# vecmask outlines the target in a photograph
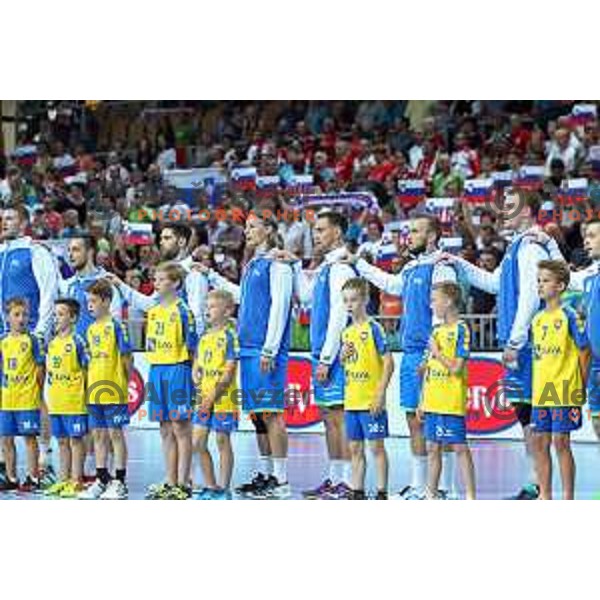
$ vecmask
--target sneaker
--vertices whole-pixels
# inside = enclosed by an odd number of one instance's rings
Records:
[[[54,483],[49,486],[44,490],[44,494],[48,496],[59,496],[65,487],[69,485],[70,481],[60,481]]]
[[[58,494],[60,498],[66,499],[77,498],[82,491],[86,488],[82,482],[69,481],[67,485],[63,487],[59,494]]]
[[[262,489],[266,483],[269,478],[259,472],[253,478],[250,482],[243,484],[235,489],[235,493],[239,495],[244,496],[254,493],[259,489]]]
[[[383,491],[379,490],[380,491],[377,491],[375,498],[377,500],[388,500],[388,495],[387,491]]]
[[[78,495],[78,499],[83,500],[95,500],[99,499],[106,490],[107,486],[100,479],[96,479],[93,484],[92,484],[85,489]]]
[[[212,496],[209,500],[232,500],[232,494],[230,490],[228,489],[215,489],[217,490],[212,490]]]
[[[422,500],[426,497],[424,491],[420,491],[412,486],[408,485],[401,490],[396,494],[393,497],[394,500]]]
[[[26,493],[32,493],[40,491],[40,481],[36,480],[29,474],[24,481],[19,485],[19,491]]]
[[[82,478],[84,484],[93,484],[96,480],[96,475],[86,475],[84,474]]]
[[[7,492],[16,491],[19,489],[19,485],[18,481],[13,481],[11,480],[7,477],[5,477],[3,481],[0,482],[0,492]]]
[[[48,464],[41,472],[40,477],[40,484],[43,490],[51,486],[57,482],[57,479],[55,471],[52,465]]]
[[[515,495],[508,499],[517,500],[538,500],[540,492],[539,486],[535,484],[530,484],[525,486]]]
[[[327,500],[348,500],[352,494],[352,490],[348,484],[341,482],[332,488],[323,498]]]
[[[460,498],[457,492],[453,491],[443,490],[438,490],[438,499],[443,500],[459,500]]]
[[[2,484],[7,481],[6,472],[6,467],[5,463],[0,463],[0,484]]]
[[[151,500],[159,500],[168,499],[171,492],[171,485],[167,483],[161,483],[159,484],[153,484],[149,486],[146,493],[145,498]]]
[[[256,499],[285,499],[291,497],[291,488],[288,482],[284,482],[280,483],[272,474],[267,480],[263,487],[248,495],[249,498]]]
[[[115,479],[108,484],[105,490],[100,497],[101,500],[126,500],[128,497],[128,489],[125,483],[119,480]]]
[[[191,487],[183,485],[176,485],[170,487],[170,491],[166,499],[173,500],[189,500],[192,496],[192,492]]]
[[[204,487],[196,490],[193,490],[192,495],[196,500],[212,500],[214,495],[217,491],[216,489]]]
[[[322,499],[333,490],[334,487],[332,481],[329,479],[325,479],[317,488],[309,490],[302,492],[303,498],[312,500],[317,499]]]
[[[350,500],[366,500],[367,498],[365,493],[364,490],[351,490],[350,494],[348,498]]]

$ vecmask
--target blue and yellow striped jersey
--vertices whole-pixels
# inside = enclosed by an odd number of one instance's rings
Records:
[[[453,373],[438,360],[427,353],[426,358],[426,370],[422,392],[423,396],[422,407],[425,412],[462,416],[466,414],[467,396],[467,372],[466,361],[463,369],[457,373]],[[461,359],[468,359],[470,351],[470,332],[466,323],[460,320],[453,324],[441,324],[433,328],[430,343],[435,342],[444,358],[448,360]]]
[[[34,410],[40,408],[41,398],[41,386],[38,377],[39,368],[44,366],[44,352],[43,341],[36,335],[27,332],[15,335],[10,333],[3,336],[0,340],[0,347],[2,378],[2,393],[0,404],[1,410]]]
[[[90,354],[87,383],[88,388],[103,381],[109,382],[114,385],[103,386],[102,393],[90,394],[88,400],[89,404],[126,404],[128,399],[128,384],[123,357],[132,353],[128,332],[124,324],[110,316],[94,322],[87,329],[87,341]]]
[[[202,336],[199,342],[196,363],[201,369],[202,376],[199,388],[200,395],[204,395],[214,390],[217,383],[222,379],[227,362],[239,360],[239,345],[236,334],[227,326],[222,329],[215,331],[209,331]],[[237,385],[236,376],[221,397],[216,399],[214,406],[214,411],[219,413],[238,412],[239,408],[236,395]]]
[[[564,305],[557,309],[550,310],[545,309],[537,313],[532,322],[533,362],[533,379],[532,402],[535,407],[556,408],[582,405],[584,385],[580,364],[580,351],[588,344],[583,320],[573,308]]]
[[[146,316],[146,358],[150,364],[175,364],[190,361],[196,349],[198,343],[194,318],[190,310],[182,299],[178,298],[168,305],[158,304],[148,309]]]
[[[381,326],[374,319],[368,319],[361,323],[353,324],[346,328],[342,335],[342,342],[352,349],[350,356],[344,360],[345,387],[344,396],[344,410],[369,410],[377,392],[383,373],[383,357],[388,351],[385,334]]]
[[[85,392],[85,370],[89,362],[89,355],[84,338],[74,333],[63,337],[59,336],[54,337],[49,344],[46,357],[46,376],[48,409],[50,414],[71,415],[87,414]]]

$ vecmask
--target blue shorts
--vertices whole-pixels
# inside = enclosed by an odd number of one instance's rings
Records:
[[[39,435],[41,427],[41,414],[38,408],[33,410],[0,410],[0,436],[35,436]]]
[[[260,356],[240,356],[240,377],[242,401],[242,408],[249,412],[283,412],[285,405],[287,378],[288,359],[287,355],[283,354],[274,358],[274,369],[265,373],[261,372],[260,365]]]
[[[516,369],[506,369],[504,380],[505,397],[513,403],[531,403],[532,391],[533,364],[532,347],[528,344],[519,350],[517,359],[518,365]]]
[[[191,366],[188,362],[168,365],[150,365],[146,397],[148,401],[148,414],[151,422],[187,421],[192,418],[194,393],[191,371]]]
[[[339,359],[336,359],[330,367],[328,380],[324,383],[318,382],[316,378],[316,370],[319,364],[319,360],[313,357],[312,360],[312,376],[315,402],[318,406],[323,407],[341,406],[344,402],[344,396],[345,380],[343,367]]]
[[[229,433],[237,431],[239,423],[239,414],[237,413],[226,412],[216,413],[215,412],[209,413],[196,410],[192,418],[192,423],[196,426],[202,427],[216,432]]]
[[[52,436],[58,438],[80,438],[85,436],[88,432],[88,415],[54,415],[50,415],[50,424]]]
[[[346,436],[349,441],[357,441],[383,439],[388,437],[388,421],[387,412],[384,411],[374,418],[368,410],[353,410],[344,412]]]
[[[589,368],[587,384],[587,399],[590,412],[592,416],[600,416],[600,358],[593,358]]]
[[[567,433],[581,428],[582,424],[582,412],[580,407],[545,408],[533,407],[532,411],[531,420],[531,430],[535,433]]]
[[[129,424],[129,419],[128,404],[88,404],[89,422],[90,429],[121,429]]]
[[[408,412],[416,412],[420,400],[422,388],[422,378],[418,372],[418,368],[424,360],[425,351],[420,352],[409,352],[402,355],[400,367],[400,380],[399,384],[400,396],[400,404],[401,408]]]
[[[424,433],[426,441],[444,444],[462,444],[466,443],[466,420],[464,416],[432,413],[425,413]]]

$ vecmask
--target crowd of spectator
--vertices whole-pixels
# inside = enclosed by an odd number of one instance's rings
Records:
[[[228,174],[234,167],[254,167],[258,176],[276,176],[285,183],[300,175],[312,176],[313,191],[321,193],[369,191],[377,199],[378,210],[347,206],[351,223],[347,244],[393,271],[399,269],[407,257],[402,229],[394,225],[427,208],[427,197],[455,199],[445,218],[445,234],[463,256],[491,271],[500,263],[507,242],[494,212],[465,200],[465,180],[491,178],[496,172],[518,172],[525,166],[538,167],[542,174],[534,190],[549,215],[557,211],[560,193],[568,179],[586,178],[579,206],[600,210],[600,143],[595,103],[568,101],[259,101],[253,102],[77,103],[54,104],[51,110],[39,112],[20,129],[17,149],[0,157],[0,198],[3,204],[25,204],[30,214],[29,235],[40,240],[63,240],[85,230],[97,240],[97,264],[113,271],[143,293],[152,294],[152,276],[160,255],[155,243],[129,245],[124,234],[127,223],[150,220],[140,208],[162,211],[185,204],[175,188],[165,182],[165,173],[174,168],[217,168]],[[191,246],[197,258],[237,282],[245,260],[243,222],[217,219],[213,210],[209,219],[192,222]],[[282,209],[293,201],[284,185],[267,194],[226,184],[217,200],[200,188],[191,199],[196,208]],[[586,259],[581,249],[580,219],[564,213],[547,225],[575,270],[584,266]],[[281,244],[314,267],[321,259],[313,253],[309,220],[281,221]],[[495,311],[495,297],[471,290],[466,311],[489,315]],[[383,294],[373,297],[373,310],[396,319],[402,309],[398,301]],[[411,198],[399,195],[399,181],[423,181],[424,193]],[[587,109],[578,114],[577,105]]]

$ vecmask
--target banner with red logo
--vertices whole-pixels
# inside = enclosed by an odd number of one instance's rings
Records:
[[[505,373],[498,353],[473,353],[468,363],[468,386],[467,432],[472,437],[491,439],[522,439],[522,432],[513,409],[505,396],[503,381]],[[290,432],[313,432],[320,433],[324,431],[320,412],[314,401],[311,385],[311,362],[308,353],[291,353],[289,363],[286,396],[288,406],[285,412],[285,420]],[[149,367],[142,353],[134,353],[134,370],[129,386],[129,407],[131,415],[131,427],[154,429],[159,425],[149,421],[144,401],[144,386],[147,379]],[[387,405],[390,436],[408,436],[405,413],[399,406],[399,376],[402,353],[394,353],[395,369],[387,394]],[[596,441],[588,410],[583,406],[583,427],[571,435],[574,441]],[[244,414],[240,420],[240,431],[255,431],[250,416]]]

